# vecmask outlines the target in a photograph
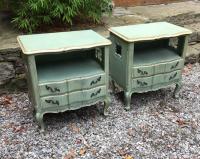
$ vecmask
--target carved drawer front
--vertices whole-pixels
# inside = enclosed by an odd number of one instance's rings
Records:
[[[67,92],[67,86],[66,82],[62,81],[64,82],[53,83],[49,84],[43,84],[39,85],[40,92],[40,96],[53,95],[59,94]]]
[[[84,98],[83,93],[82,91],[77,91],[75,92],[69,93],[69,104],[77,103],[78,102],[82,102]]]
[[[100,86],[102,87],[99,87],[88,90],[83,91],[84,97],[84,101],[88,101],[93,100],[95,99],[106,95],[106,87],[104,86]]]
[[[133,72],[132,77],[141,77],[150,76],[154,74],[154,66],[143,66],[139,67],[133,67]]]
[[[100,74],[102,75],[98,75],[90,77],[80,78],[72,80],[69,80],[68,83],[68,91],[70,92],[75,91],[79,91],[83,89],[88,89],[93,88],[97,86],[99,86],[105,84],[105,74]]]
[[[166,71],[164,72],[170,72],[175,70],[182,69],[184,65],[184,61],[181,59],[179,60],[175,60],[177,61],[170,62],[166,64]]]
[[[147,78],[142,78],[134,79],[132,82],[132,88],[147,87],[151,86],[153,81],[153,78],[151,77],[145,77]]]
[[[153,76],[153,85],[155,85],[160,84],[165,82],[165,74],[159,74],[161,75],[157,75]]]
[[[68,105],[68,95],[58,95],[60,96],[56,96],[42,97],[41,100],[41,104],[43,108],[54,107],[64,106]]]
[[[171,73],[166,74],[165,78],[165,82],[171,82],[181,78],[181,71],[179,70],[177,71],[175,71]]]
[[[83,79],[83,84],[82,88],[85,89],[93,88],[97,86],[99,86],[105,84],[105,74],[101,74],[103,75],[98,75],[91,77]]]
[[[81,91],[82,87],[82,82],[81,78],[79,78],[77,79],[69,80],[68,83],[68,92],[77,91]]]
[[[156,64],[154,67],[154,72],[155,76],[157,74],[165,73],[166,64],[164,63],[158,63],[160,64]]]

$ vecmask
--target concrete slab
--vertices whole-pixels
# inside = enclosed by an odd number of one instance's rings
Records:
[[[164,19],[168,17],[176,16],[176,15],[192,13],[195,14],[199,14],[200,12],[200,1],[185,1],[187,2],[172,3],[168,4],[156,5],[140,6],[134,7],[128,7],[127,9],[128,11],[126,12],[130,12],[133,14],[140,15],[145,17],[149,17],[151,19]]]

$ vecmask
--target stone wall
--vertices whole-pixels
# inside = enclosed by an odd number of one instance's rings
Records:
[[[24,63],[20,55],[21,55],[21,53],[20,49],[10,49],[8,50],[1,50],[0,53],[0,94],[7,92],[8,90],[12,91],[17,90],[25,90],[27,89],[27,85],[25,73]],[[189,63],[200,62],[200,43],[196,44],[198,45],[189,45],[188,54],[187,53],[186,63]]]
[[[1,50],[0,53],[0,93],[2,93],[2,91],[10,89],[11,90],[21,89],[25,89],[27,87],[26,84],[25,73],[24,64],[22,59],[20,56],[20,50],[18,49],[12,49],[8,50]]]

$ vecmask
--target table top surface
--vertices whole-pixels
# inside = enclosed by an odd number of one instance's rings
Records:
[[[97,33],[91,30],[85,30],[81,31],[74,31],[68,32],[50,33],[42,34],[22,35],[17,37],[18,41],[22,50],[24,54],[28,55],[35,54],[41,54],[53,52],[59,52],[75,50],[83,49],[87,49],[96,47],[103,46],[111,45],[111,42]]]
[[[177,37],[178,36],[191,34],[192,32],[189,30],[188,29],[165,22],[157,22],[155,23],[150,23],[133,25],[116,27],[112,27],[108,30],[112,33],[116,35],[124,40],[128,42],[142,41],[149,40],[153,40],[163,38]]]

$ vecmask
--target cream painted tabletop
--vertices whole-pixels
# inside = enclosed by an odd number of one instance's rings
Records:
[[[82,31],[63,32],[55,33],[38,34],[30,35],[22,35],[17,38],[23,52],[23,53],[28,55],[35,54],[41,54],[53,52],[59,52],[71,50],[85,49],[94,47],[110,45],[111,43],[109,40],[103,37],[97,33],[91,30],[84,30]]]
[[[172,24],[165,22],[157,22],[155,23],[150,23],[133,25],[116,27],[112,27],[108,30],[112,33],[118,36],[124,40],[128,42],[142,41],[147,40],[153,40],[161,38],[166,38],[179,36],[184,35],[188,35],[192,33],[191,31],[185,28]]]

